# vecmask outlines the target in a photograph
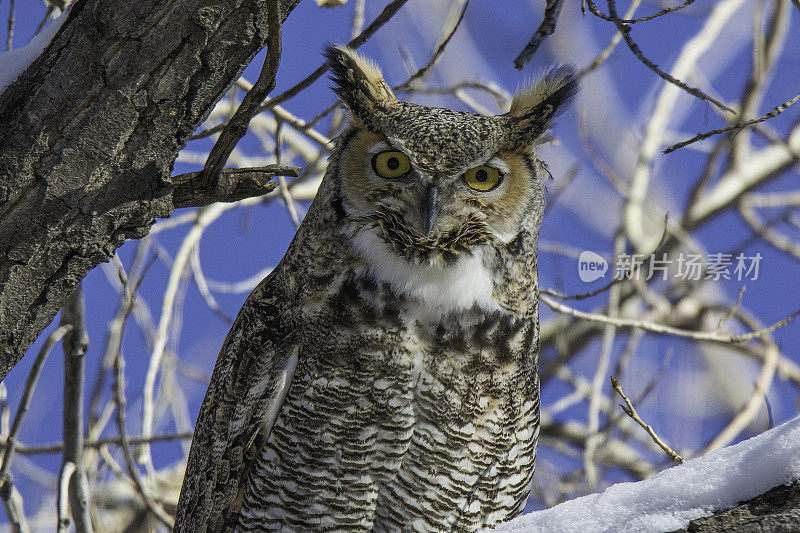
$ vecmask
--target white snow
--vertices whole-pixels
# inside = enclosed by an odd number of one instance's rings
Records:
[[[40,55],[50,42],[66,18],[69,8],[38,34],[32,38],[26,46],[19,48],[0,54],[0,94],[4,91],[6,87],[16,80],[19,75],[26,70],[31,63]]]
[[[664,532],[686,527],[690,520],[712,514],[714,510],[721,510],[735,506],[738,502],[750,499],[772,488],[800,478],[800,417],[731,447],[718,450],[666,470],[644,481],[613,485],[603,492],[578,498],[547,509],[527,514],[500,526],[494,531],[523,533],[542,532],[576,533],[609,532]]]

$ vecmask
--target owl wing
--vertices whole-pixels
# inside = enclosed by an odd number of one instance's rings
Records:
[[[219,353],[208,389],[198,417],[177,509],[174,532],[226,531],[231,512],[237,505],[243,481],[269,434],[288,390],[298,360],[299,346],[292,343],[289,306],[276,287],[273,272],[249,296],[233,324]]]

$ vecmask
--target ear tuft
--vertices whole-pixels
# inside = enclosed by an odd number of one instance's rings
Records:
[[[547,129],[555,118],[566,108],[576,95],[579,89],[579,83],[573,67],[568,65],[552,69],[540,79],[531,84],[516,91],[513,97],[510,111],[505,115],[513,122],[515,131],[513,144],[529,146],[535,142]]]
[[[384,80],[381,70],[374,62],[360,55],[350,47],[327,45],[324,51],[324,55],[328,61],[331,72],[331,79],[335,84],[334,91],[353,113],[354,118],[368,128],[376,131],[380,129],[380,124],[388,109],[397,102],[393,93]]]
[[[509,115],[520,118],[533,112],[537,112],[543,104],[550,104],[556,109],[566,105],[577,95],[579,84],[574,69],[571,65],[565,65],[548,71],[542,78],[516,91],[513,97]]]

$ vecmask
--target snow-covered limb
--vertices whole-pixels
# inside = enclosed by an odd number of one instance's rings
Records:
[[[69,9],[67,9],[46,28],[38,34],[32,38],[30,42],[24,47],[11,50],[0,55],[0,94],[38,57],[51,41],[53,37],[66,19],[68,15]]]
[[[500,527],[495,531],[511,533],[557,532],[561,533],[624,532],[666,532],[686,527],[690,521],[735,506],[740,502],[754,498],[770,489],[800,478],[800,417],[736,445],[715,451],[666,470],[642,482],[615,484],[603,492],[571,500],[551,508],[522,516]]]

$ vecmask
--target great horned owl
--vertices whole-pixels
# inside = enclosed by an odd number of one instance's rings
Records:
[[[249,296],[223,344],[199,415],[177,511],[175,531],[472,531],[499,523],[521,513],[530,489],[539,427],[537,237],[544,204],[544,165],[532,150],[555,116],[577,91],[577,81],[569,68],[556,69],[514,97],[509,113],[490,117],[398,101],[376,66],[349,49],[329,47],[326,52],[337,94],[352,113],[352,125],[339,136],[318,194],[280,264]]]

